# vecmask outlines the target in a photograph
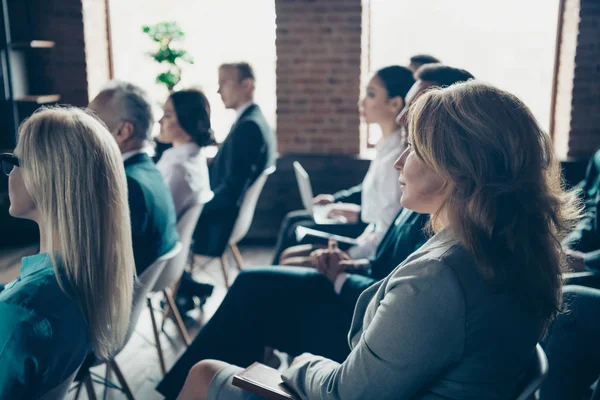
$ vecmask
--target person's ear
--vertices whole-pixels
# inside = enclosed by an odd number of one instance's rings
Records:
[[[395,115],[399,115],[399,113],[403,110],[404,106],[404,101],[401,96],[396,96],[390,99],[389,99],[388,103],[391,109],[391,110]]]
[[[126,141],[130,139],[133,135],[134,131],[134,127],[132,123],[128,121],[125,121],[120,124],[121,125],[117,128],[115,136],[118,142],[121,143]]]
[[[246,78],[241,83],[244,88],[244,89],[248,90],[252,90],[253,88],[254,83],[252,79]]]

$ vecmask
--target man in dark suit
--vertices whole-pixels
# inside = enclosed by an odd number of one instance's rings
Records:
[[[121,82],[111,82],[89,105],[89,109],[93,111],[106,125],[115,138],[123,156],[128,187],[128,196],[131,220],[132,242],[137,274],[139,275],[158,258],[173,249],[179,239],[176,229],[176,217],[171,193],[147,152],[154,120],[149,102],[144,91],[135,85]]]
[[[209,168],[210,183],[215,197],[204,206],[194,234],[193,253],[211,256],[221,256],[227,245],[232,230],[238,215],[245,192],[262,172],[275,163],[275,137],[260,109],[254,102],[255,79],[253,70],[247,62],[224,64],[219,68],[219,93],[226,108],[236,110],[237,118],[230,131]]]

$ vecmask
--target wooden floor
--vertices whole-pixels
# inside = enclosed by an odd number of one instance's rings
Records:
[[[134,394],[136,399],[148,400],[164,398],[153,389],[162,378],[154,339],[149,310],[144,310],[137,325],[136,331],[123,351],[115,358]],[[204,316],[197,309],[190,314],[195,320],[185,322],[192,338],[196,335],[202,323],[213,315],[225,295],[226,291],[220,265],[220,260],[216,259],[210,260],[197,256],[194,261],[196,268],[194,277],[198,280],[212,283],[216,286],[213,294],[208,300],[204,307]],[[161,334],[161,343],[164,353],[167,370],[173,365],[179,355],[184,351],[185,345],[178,335],[175,324],[169,320],[165,325],[165,334]],[[7,282],[17,277],[20,264],[20,257],[24,255],[35,254],[38,248],[28,248],[12,254],[0,254],[0,282]],[[270,265],[272,256],[272,248],[266,246],[248,245],[240,247],[245,267],[261,266]],[[227,257],[230,283],[238,273],[232,255],[229,251]],[[108,389],[106,398],[113,399],[125,399],[124,394],[115,389]],[[104,386],[95,382],[94,386],[98,400],[103,398]],[[105,370],[104,366],[98,366],[91,370],[100,376],[104,378]],[[156,310],[158,310],[161,296],[156,294],[152,300]],[[66,399],[73,399],[76,391],[74,387]],[[87,399],[86,391],[82,389],[79,399]],[[162,321],[160,311],[156,313],[159,325]]]

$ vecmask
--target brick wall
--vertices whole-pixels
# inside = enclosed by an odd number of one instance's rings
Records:
[[[362,11],[361,0],[276,0],[277,45],[277,126],[278,148],[280,154],[292,153],[333,154],[358,154],[360,150],[359,119],[358,103],[359,97],[361,54],[361,21]]]
[[[556,150],[560,158],[588,158],[600,145],[600,3],[596,0],[564,0],[564,10],[562,18],[561,42],[559,44],[559,60],[558,64],[553,138]]]

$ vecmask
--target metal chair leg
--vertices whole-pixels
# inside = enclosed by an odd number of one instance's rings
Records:
[[[130,388],[115,360],[114,359],[109,361],[108,361],[110,368],[114,371],[116,375],[120,385],[126,396],[128,400],[135,400]]]
[[[160,343],[160,339],[157,325],[152,305],[150,298],[147,298],[147,303],[150,313],[153,330],[154,335],[161,369],[163,376],[166,374],[166,370],[162,348]]]
[[[181,316],[178,310],[173,297],[169,291],[166,288],[163,293],[170,307],[170,311],[173,315],[180,334],[187,346],[191,345],[191,340],[188,332],[184,324]]]
[[[84,385],[85,383],[86,390],[88,397],[89,400],[97,400],[97,399],[94,388],[90,373],[88,372],[85,376],[83,380]]]
[[[232,243],[231,242],[230,247],[234,256],[235,262],[236,260],[236,265],[239,271],[241,271],[243,267],[243,259],[241,255],[241,253],[236,243]]]
[[[225,285],[227,289],[230,287],[228,278],[227,269],[227,264],[225,259],[225,255],[224,254],[220,257],[221,263],[222,271],[225,283]]]

